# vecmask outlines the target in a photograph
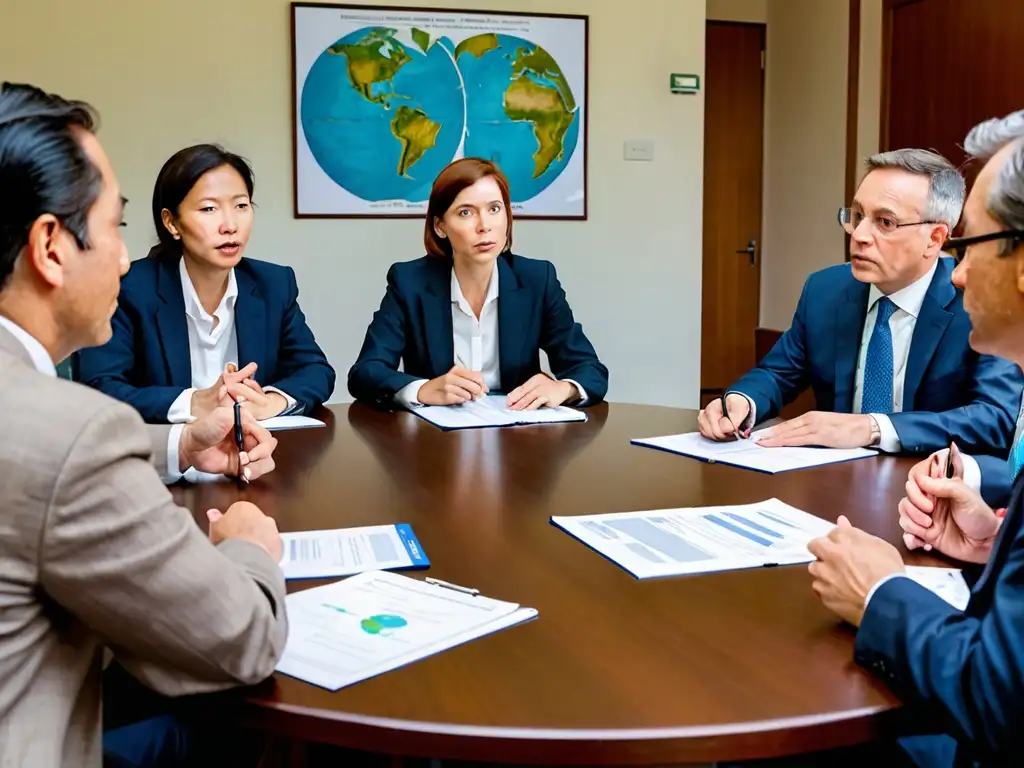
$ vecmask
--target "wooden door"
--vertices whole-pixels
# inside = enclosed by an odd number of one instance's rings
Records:
[[[709,21],[706,25],[704,167],[701,380],[702,405],[711,395],[719,394],[755,364],[755,332],[759,316],[764,71],[765,25]]]
[[[1020,64],[1019,52],[1024,49],[1024,1],[1011,0],[885,0],[883,22],[883,98],[881,135],[883,148],[920,147],[936,150],[961,167],[965,160],[962,144],[969,129],[980,121],[1024,108],[1024,68]],[[971,179],[979,168],[975,164],[965,169]]]

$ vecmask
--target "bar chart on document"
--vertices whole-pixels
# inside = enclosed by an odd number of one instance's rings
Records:
[[[835,525],[773,498],[762,502],[746,505],[618,513],[551,518],[551,522],[639,579],[811,562],[814,558],[806,548],[812,539],[828,533]]]

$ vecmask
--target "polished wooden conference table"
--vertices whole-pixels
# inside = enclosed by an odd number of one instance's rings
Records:
[[[587,423],[445,432],[409,413],[386,413],[358,404],[322,410],[327,428],[278,433],[277,471],[244,490],[226,482],[174,488],[173,492],[203,526],[206,508],[224,508],[240,498],[254,501],[285,531],[410,522],[433,565],[425,574],[480,589],[483,594],[537,608],[539,618],[334,693],[279,674],[252,693],[245,717],[250,726],[282,737],[395,755],[517,764],[666,765],[757,758],[853,744],[893,734],[903,727],[899,699],[853,661],[854,632],[823,608],[812,591],[805,565],[640,582],[549,523],[549,516],[756,502],[773,497],[827,519],[845,513],[855,524],[900,546],[896,509],[911,460],[881,457],[772,476],[695,460],[629,444],[630,439],[695,430],[696,411],[614,404],[589,409]],[[323,582],[300,582],[289,589],[303,589]]]

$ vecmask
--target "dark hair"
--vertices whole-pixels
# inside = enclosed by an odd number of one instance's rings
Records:
[[[424,232],[424,244],[428,255],[439,259],[452,258],[452,250],[450,241],[437,235],[434,228],[435,219],[441,219],[461,192],[483,178],[493,177],[498,184],[506,210],[508,223],[506,242],[503,251],[511,250],[512,243],[512,215],[508,181],[497,165],[485,159],[473,157],[457,159],[443,169],[434,182],[429,199]]]
[[[77,131],[93,132],[97,124],[96,112],[85,102],[68,100],[30,85],[5,82],[0,87],[0,199],[4,200],[0,208],[0,290],[12,274],[16,260],[27,244],[32,225],[41,215],[52,214],[71,233],[80,248],[88,248],[87,216],[101,192],[102,174],[85,153]]]
[[[177,261],[182,255],[182,244],[175,239],[163,224],[162,212],[165,208],[177,217],[182,202],[202,176],[208,172],[226,165],[235,169],[243,179],[251,200],[254,189],[254,176],[249,163],[242,157],[214,144],[200,144],[180,150],[165,162],[156,180],[152,200],[152,212],[153,222],[159,241],[149,252],[148,257]]]

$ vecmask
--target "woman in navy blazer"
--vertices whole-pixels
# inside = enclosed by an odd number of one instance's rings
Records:
[[[511,253],[512,219],[507,179],[491,161],[466,157],[450,164],[436,179],[429,200],[425,226],[426,257],[394,264],[388,272],[386,293],[368,329],[359,357],[348,373],[348,388],[353,397],[385,407],[458,404],[489,392],[507,392],[507,406],[518,411],[565,404],[588,405],[602,401],[608,390],[608,371],[575,320],[551,262],[529,259]],[[541,372],[539,350],[546,352],[553,377]]]
[[[160,241],[145,259],[135,261],[122,280],[111,340],[104,346],[80,352],[78,377],[83,382],[135,407],[148,423],[183,422],[238,399],[260,420],[284,413],[307,413],[324,402],[333,392],[336,375],[308,327],[297,301],[297,285],[293,269],[242,257],[253,225],[252,195],[254,184],[251,169],[244,159],[208,143],[181,150],[165,163],[156,181],[152,205],[153,221]]]

